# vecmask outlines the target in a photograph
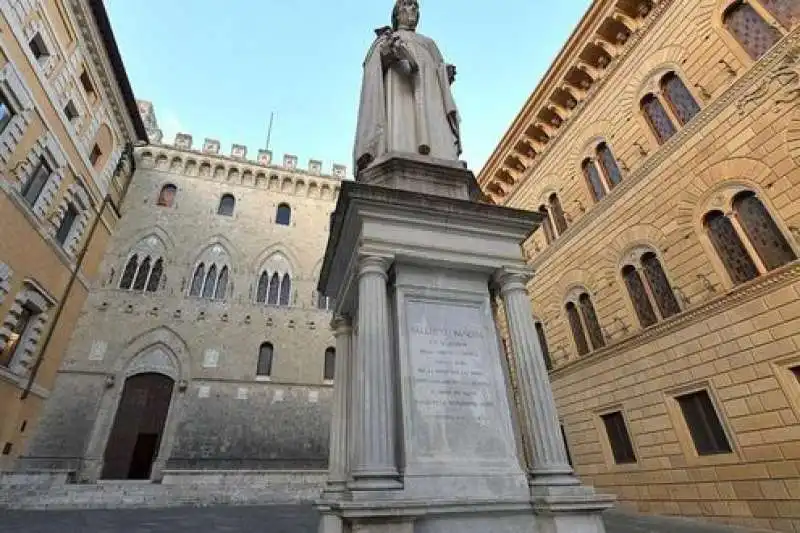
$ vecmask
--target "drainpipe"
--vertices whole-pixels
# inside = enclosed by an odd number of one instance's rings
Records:
[[[26,385],[20,397],[24,402],[29,396],[39,370],[44,360],[44,356],[51,340],[57,328],[63,310],[69,298],[73,286],[83,265],[84,260],[94,236],[95,231],[101,220],[107,206],[111,207],[118,220],[122,218],[118,206],[114,204],[111,195],[107,193],[93,222],[88,235],[83,246],[78,253],[75,266],[70,273],[70,276],[62,297],[58,302],[52,322],[43,342],[37,358],[32,368]],[[133,155],[133,146],[129,143],[125,148],[131,164],[131,176],[124,186],[120,196],[120,204],[123,202],[135,170]]]

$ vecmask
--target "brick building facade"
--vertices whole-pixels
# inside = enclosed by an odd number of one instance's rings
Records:
[[[549,222],[524,245],[537,274],[529,287],[551,366],[551,377],[574,467],[587,482],[618,495],[621,504],[644,512],[693,516],[785,531],[800,531],[800,313],[800,153],[798,149],[800,78],[800,4],[795,1],[765,0],[602,0],[594,3],[542,81],[529,98],[478,179],[494,203],[546,213]]]
[[[334,164],[333,174],[323,174],[319,160],[300,170],[293,155],[274,165],[269,151],[260,150],[255,160],[248,160],[245,146],[233,145],[230,156],[219,154],[219,141],[206,139],[201,149],[193,149],[191,136],[179,133],[173,145],[156,144],[136,150],[137,171],[123,209],[122,227],[112,241],[68,349],[40,427],[20,465],[25,469],[66,469],[77,473],[81,480],[143,478],[158,480],[191,471],[321,469],[327,464],[328,419],[335,349],[330,326],[330,303],[315,291],[330,218],[345,168]],[[160,138],[151,104],[139,104],[152,138]],[[136,394],[148,397],[140,406],[151,415],[137,416]],[[154,459],[152,463],[138,461],[141,454]]]

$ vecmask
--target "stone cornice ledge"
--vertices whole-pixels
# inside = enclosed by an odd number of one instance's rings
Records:
[[[763,295],[765,291],[778,289],[800,280],[800,259],[783,267],[737,287],[728,292],[623,339],[558,367],[549,374],[554,378],[563,377],[597,362],[615,353],[630,350],[656,340],[692,324],[698,320],[707,318],[729,310],[737,306]]]
[[[547,246],[530,264],[537,270],[563,248],[569,245],[582,232],[589,229],[604,213],[611,209],[632,189],[644,180],[650,177],[652,172],[669,159],[693,137],[700,132],[717,116],[745,94],[748,89],[761,78],[763,74],[774,67],[778,68],[789,50],[795,46],[800,38],[800,26],[786,37],[748,71],[732,84],[721,95],[708,105],[690,122],[674,135],[646,160],[643,164],[630,174],[601,201],[570,227],[553,243]]]

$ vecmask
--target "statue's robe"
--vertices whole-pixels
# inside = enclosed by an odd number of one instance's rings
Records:
[[[446,65],[439,50],[434,41],[413,31],[403,29],[395,31],[416,61],[419,70],[409,75],[384,55],[388,34],[378,37],[368,52],[364,65],[364,72],[354,154],[356,172],[364,165],[389,152],[396,152],[417,154],[421,153],[420,147],[428,147],[430,157],[457,161],[460,154],[460,147],[457,136],[447,119],[450,113],[458,120],[457,110],[450,88]]]

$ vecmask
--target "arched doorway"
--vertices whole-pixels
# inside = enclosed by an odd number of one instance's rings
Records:
[[[174,380],[165,375],[157,373],[144,373],[129,377],[125,382],[122,394],[105,451],[102,478],[107,479],[150,479],[153,463],[157,456],[173,392]]]

